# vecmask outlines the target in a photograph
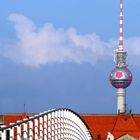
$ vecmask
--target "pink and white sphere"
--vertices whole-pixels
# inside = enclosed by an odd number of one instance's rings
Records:
[[[114,86],[116,88],[126,88],[131,84],[132,80],[132,75],[130,71],[127,67],[121,68],[120,68],[117,67],[113,69],[110,75],[110,81],[113,87]]]

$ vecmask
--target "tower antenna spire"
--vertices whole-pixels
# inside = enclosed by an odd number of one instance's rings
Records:
[[[127,67],[126,60],[127,53],[124,49],[123,44],[123,0],[120,0],[120,29],[119,42],[118,49],[116,51],[116,56],[115,57],[117,61],[116,62],[116,67]]]
[[[119,43],[119,49],[120,51],[123,50],[123,0],[120,0],[120,30]]]

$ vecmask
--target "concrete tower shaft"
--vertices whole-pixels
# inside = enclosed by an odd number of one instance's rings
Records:
[[[118,88],[117,91],[117,112],[118,114],[123,113],[127,112],[126,111],[126,92],[124,88]]]

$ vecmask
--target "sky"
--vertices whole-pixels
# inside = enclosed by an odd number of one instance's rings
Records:
[[[35,113],[57,108],[69,108],[79,113],[91,113],[95,114],[102,113],[116,113],[116,89],[112,87],[108,79],[109,75],[115,64],[113,60],[114,50],[118,47],[119,29],[119,0],[110,0],[106,1],[94,0],[35,0],[3,0],[0,5],[0,59],[0,93],[1,97],[0,108],[0,114],[7,113],[14,113],[21,112]],[[140,107],[140,77],[140,65],[139,61],[140,57],[140,32],[139,28],[140,22],[140,12],[139,8],[140,2],[139,0],[128,0],[124,2],[124,46],[126,51],[128,52],[127,63],[133,75],[133,82],[127,90],[127,109],[132,109],[132,113],[140,113],[139,105]]]

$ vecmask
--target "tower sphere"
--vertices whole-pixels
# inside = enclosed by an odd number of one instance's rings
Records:
[[[131,83],[132,79],[132,75],[130,71],[127,67],[124,67],[122,68],[117,67],[113,69],[110,75],[110,81],[113,87],[114,86],[116,88],[127,88]]]

